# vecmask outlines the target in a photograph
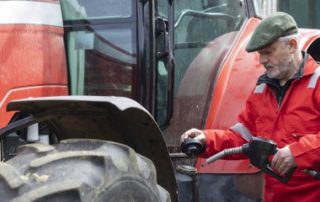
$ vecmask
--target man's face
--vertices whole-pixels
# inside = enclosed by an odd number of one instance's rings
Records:
[[[260,55],[260,63],[265,67],[267,75],[269,78],[276,79],[280,81],[280,83],[285,82],[293,76],[295,69],[294,71],[293,60],[293,55],[290,47],[288,43],[283,41],[278,40],[276,41],[270,45],[258,51]]]

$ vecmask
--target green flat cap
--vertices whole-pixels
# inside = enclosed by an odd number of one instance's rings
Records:
[[[298,33],[298,28],[296,23],[292,16],[289,15],[283,12],[277,12],[273,14],[262,20],[260,24],[257,26],[246,47],[247,52],[251,52],[256,51],[265,47],[271,44],[275,41],[280,37],[292,35],[296,33]]]

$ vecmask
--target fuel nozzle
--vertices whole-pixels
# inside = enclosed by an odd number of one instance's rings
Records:
[[[291,168],[286,175],[282,176],[273,171],[270,165],[269,158],[270,155],[274,155],[278,150],[276,143],[274,141],[262,138],[257,137],[253,137],[250,142],[238,147],[230,148],[224,150],[208,158],[202,166],[204,166],[215,161],[216,160],[223,158],[226,156],[234,154],[243,154],[247,155],[250,161],[250,163],[275,178],[284,183],[288,182],[295,169],[296,168]]]

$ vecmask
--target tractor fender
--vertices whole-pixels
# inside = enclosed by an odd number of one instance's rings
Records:
[[[59,140],[78,138],[85,139],[93,139],[106,140],[126,145],[132,148],[138,153],[150,159],[154,164],[157,170],[157,177],[159,185],[166,189],[170,194],[172,201],[177,201],[177,187],[174,172],[167,148],[161,132],[155,121],[149,112],[134,100],[125,97],[105,96],[58,96],[56,97],[51,97],[33,98],[13,101],[7,105],[7,111],[17,111],[32,114],[33,120],[30,122],[44,121],[53,129],[56,136]]]

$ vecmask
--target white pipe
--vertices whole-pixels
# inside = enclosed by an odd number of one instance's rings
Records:
[[[40,134],[39,137],[39,143],[45,144],[49,144],[49,134]]]
[[[38,123],[36,123],[34,124],[29,126],[27,132],[27,141],[30,142],[35,142],[39,141],[38,125]]]

